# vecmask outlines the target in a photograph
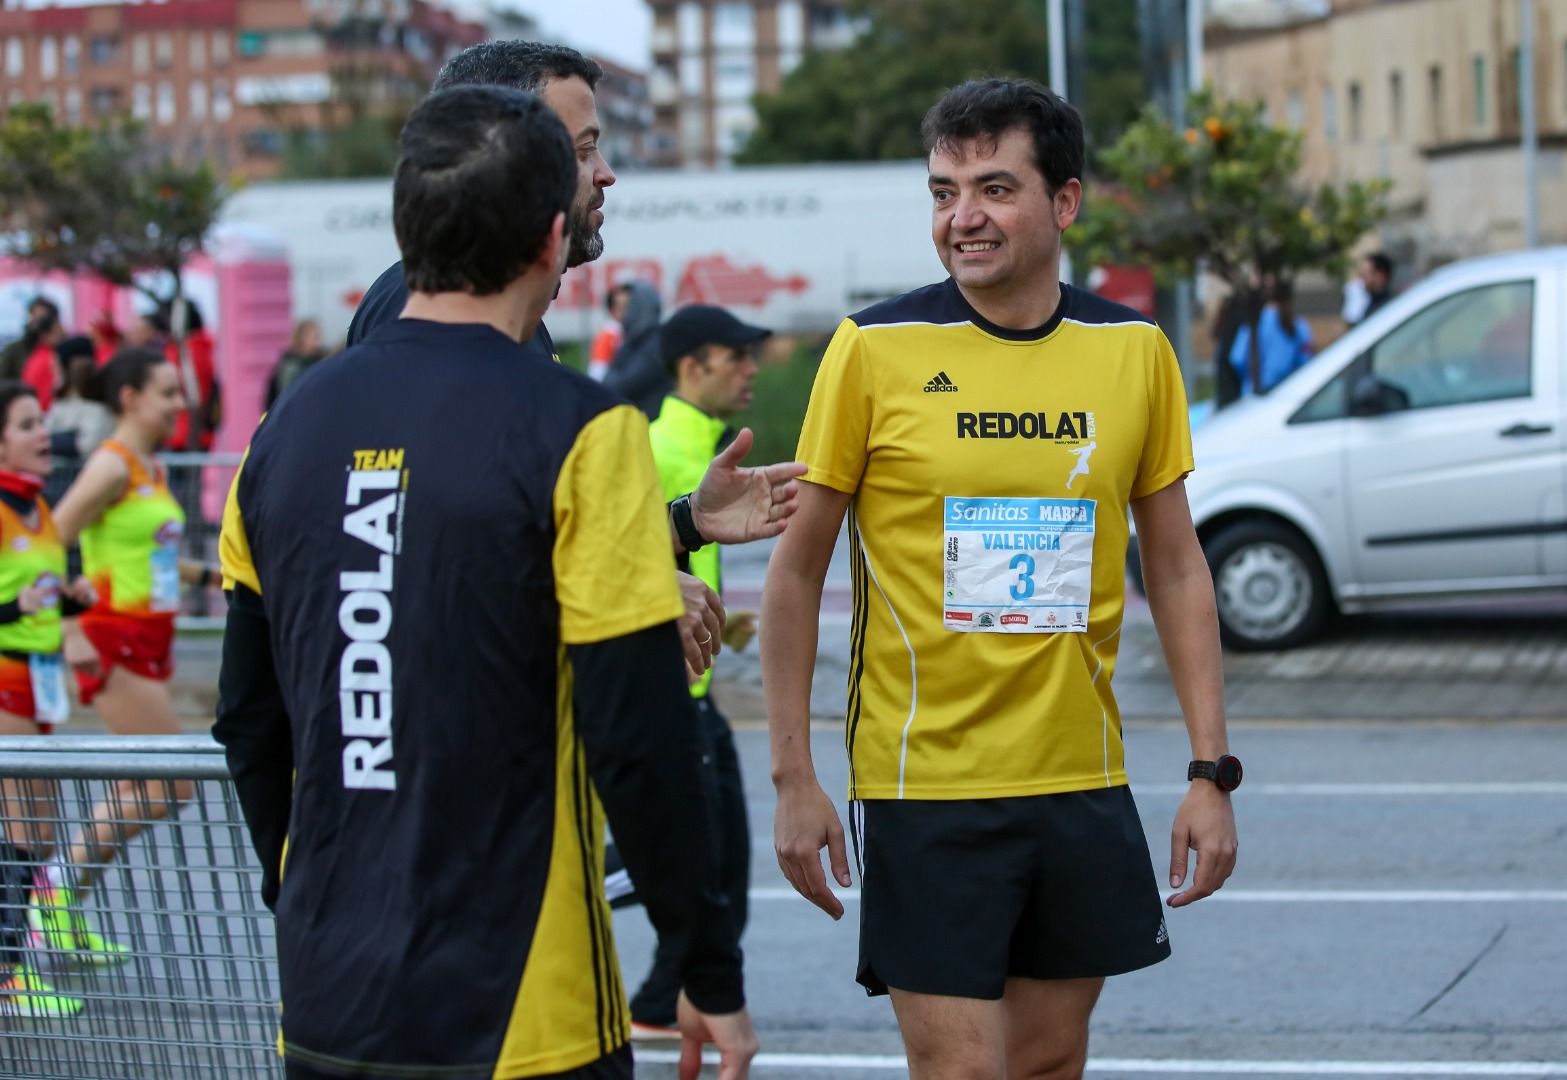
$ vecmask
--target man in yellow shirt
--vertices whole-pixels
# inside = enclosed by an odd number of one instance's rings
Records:
[[[1175,819],[1170,883],[1185,884],[1189,848],[1199,852],[1193,883],[1169,902],[1176,908],[1215,891],[1232,871],[1237,843],[1229,793],[1239,781],[1239,763],[1228,756],[1212,581],[1190,520],[1182,480],[1193,464],[1180,369],[1163,333],[1137,313],[1059,282],[1060,241],[1081,204],[1082,120],[1072,106],[1031,80],[986,79],[952,89],[925,117],[936,248],[951,278],[853,315],[840,326],[819,369],[797,456],[807,467],[798,513],[771,558],[762,609],[762,659],[778,798],[775,837],[780,865],[794,887],[837,919],[844,910],[824,879],[819,850],[826,845],[837,884],[851,885],[842,827],[810,761],[808,714],[821,585],[847,511],[854,612],[846,724],[852,816],[862,887],[859,980],[871,993],[891,993],[914,1078],[1082,1076],[1090,1014],[1106,977],[1164,960],[1170,947],[1145,839],[1127,788],[1121,727],[1111,685],[1123,612],[1128,506],[1137,523],[1149,598],[1190,732],[1195,780]]]
[[[653,455],[666,499],[675,499],[699,482],[711,459],[735,436],[726,421],[748,408],[757,368],[755,348],[771,331],[745,324],[722,308],[695,304],[675,312],[660,329],[660,351],[674,386],[650,429]],[[721,888],[741,929],[746,920],[750,857],[749,826],[740,768],[731,728],[710,697],[711,668],[690,688],[698,716],[704,780],[709,786],[709,801],[715,812]],[[676,1007],[680,986],[677,958],[669,941],[661,936],[651,972],[630,1002],[633,1039],[677,1038]],[[682,567],[705,582],[716,594],[721,592],[719,548],[699,543],[680,556]],[[750,639],[752,616],[731,612],[723,633],[724,645],[740,648]]]

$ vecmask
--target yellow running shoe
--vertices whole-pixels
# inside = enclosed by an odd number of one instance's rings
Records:
[[[77,1016],[85,1006],[82,1000],[61,994],[46,982],[30,967],[23,965],[0,977],[0,1016],[36,1019],[65,1019]]]
[[[64,959],[99,966],[118,964],[129,959],[130,950],[93,931],[79,905],[75,891],[68,888],[35,889],[33,903],[28,912],[30,926],[35,936],[35,947]]]

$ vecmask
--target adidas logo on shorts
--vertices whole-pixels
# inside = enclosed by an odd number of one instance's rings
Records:
[[[924,392],[929,393],[958,392],[958,388],[950,379],[944,371],[926,383],[924,387]]]
[[[1168,940],[1168,935],[1166,923],[1162,917],[1161,922],[1156,938],[1155,944],[1165,944]]]

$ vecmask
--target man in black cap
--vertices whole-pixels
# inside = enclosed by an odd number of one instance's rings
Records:
[[[715,455],[735,436],[726,421],[749,406],[757,367],[755,349],[772,331],[747,325],[722,308],[698,305],[677,310],[659,329],[663,363],[674,384],[650,429],[654,456],[666,500],[693,490]],[[736,935],[745,924],[750,859],[748,818],[738,759],[730,725],[710,699],[711,668],[690,689],[697,708],[704,780],[709,786],[709,803],[716,815],[721,887],[737,920]],[[678,1038],[675,1022],[679,982],[673,950],[660,939],[651,972],[631,1002],[633,1039]],[[704,581],[716,593],[722,593],[718,546],[705,544],[680,556],[681,567]],[[730,612],[721,638],[726,647],[742,649],[754,633],[755,613]]]

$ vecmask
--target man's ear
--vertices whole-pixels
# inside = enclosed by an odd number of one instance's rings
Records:
[[[546,234],[544,244],[537,261],[557,275],[563,273],[566,268],[569,244],[566,235],[566,214],[562,212],[556,214]]]
[[[1057,228],[1063,231],[1074,223],[1081,208],[1083,193],[1081,182],[1075,178],[1067,180],[1055,194],[1053,206]]]

